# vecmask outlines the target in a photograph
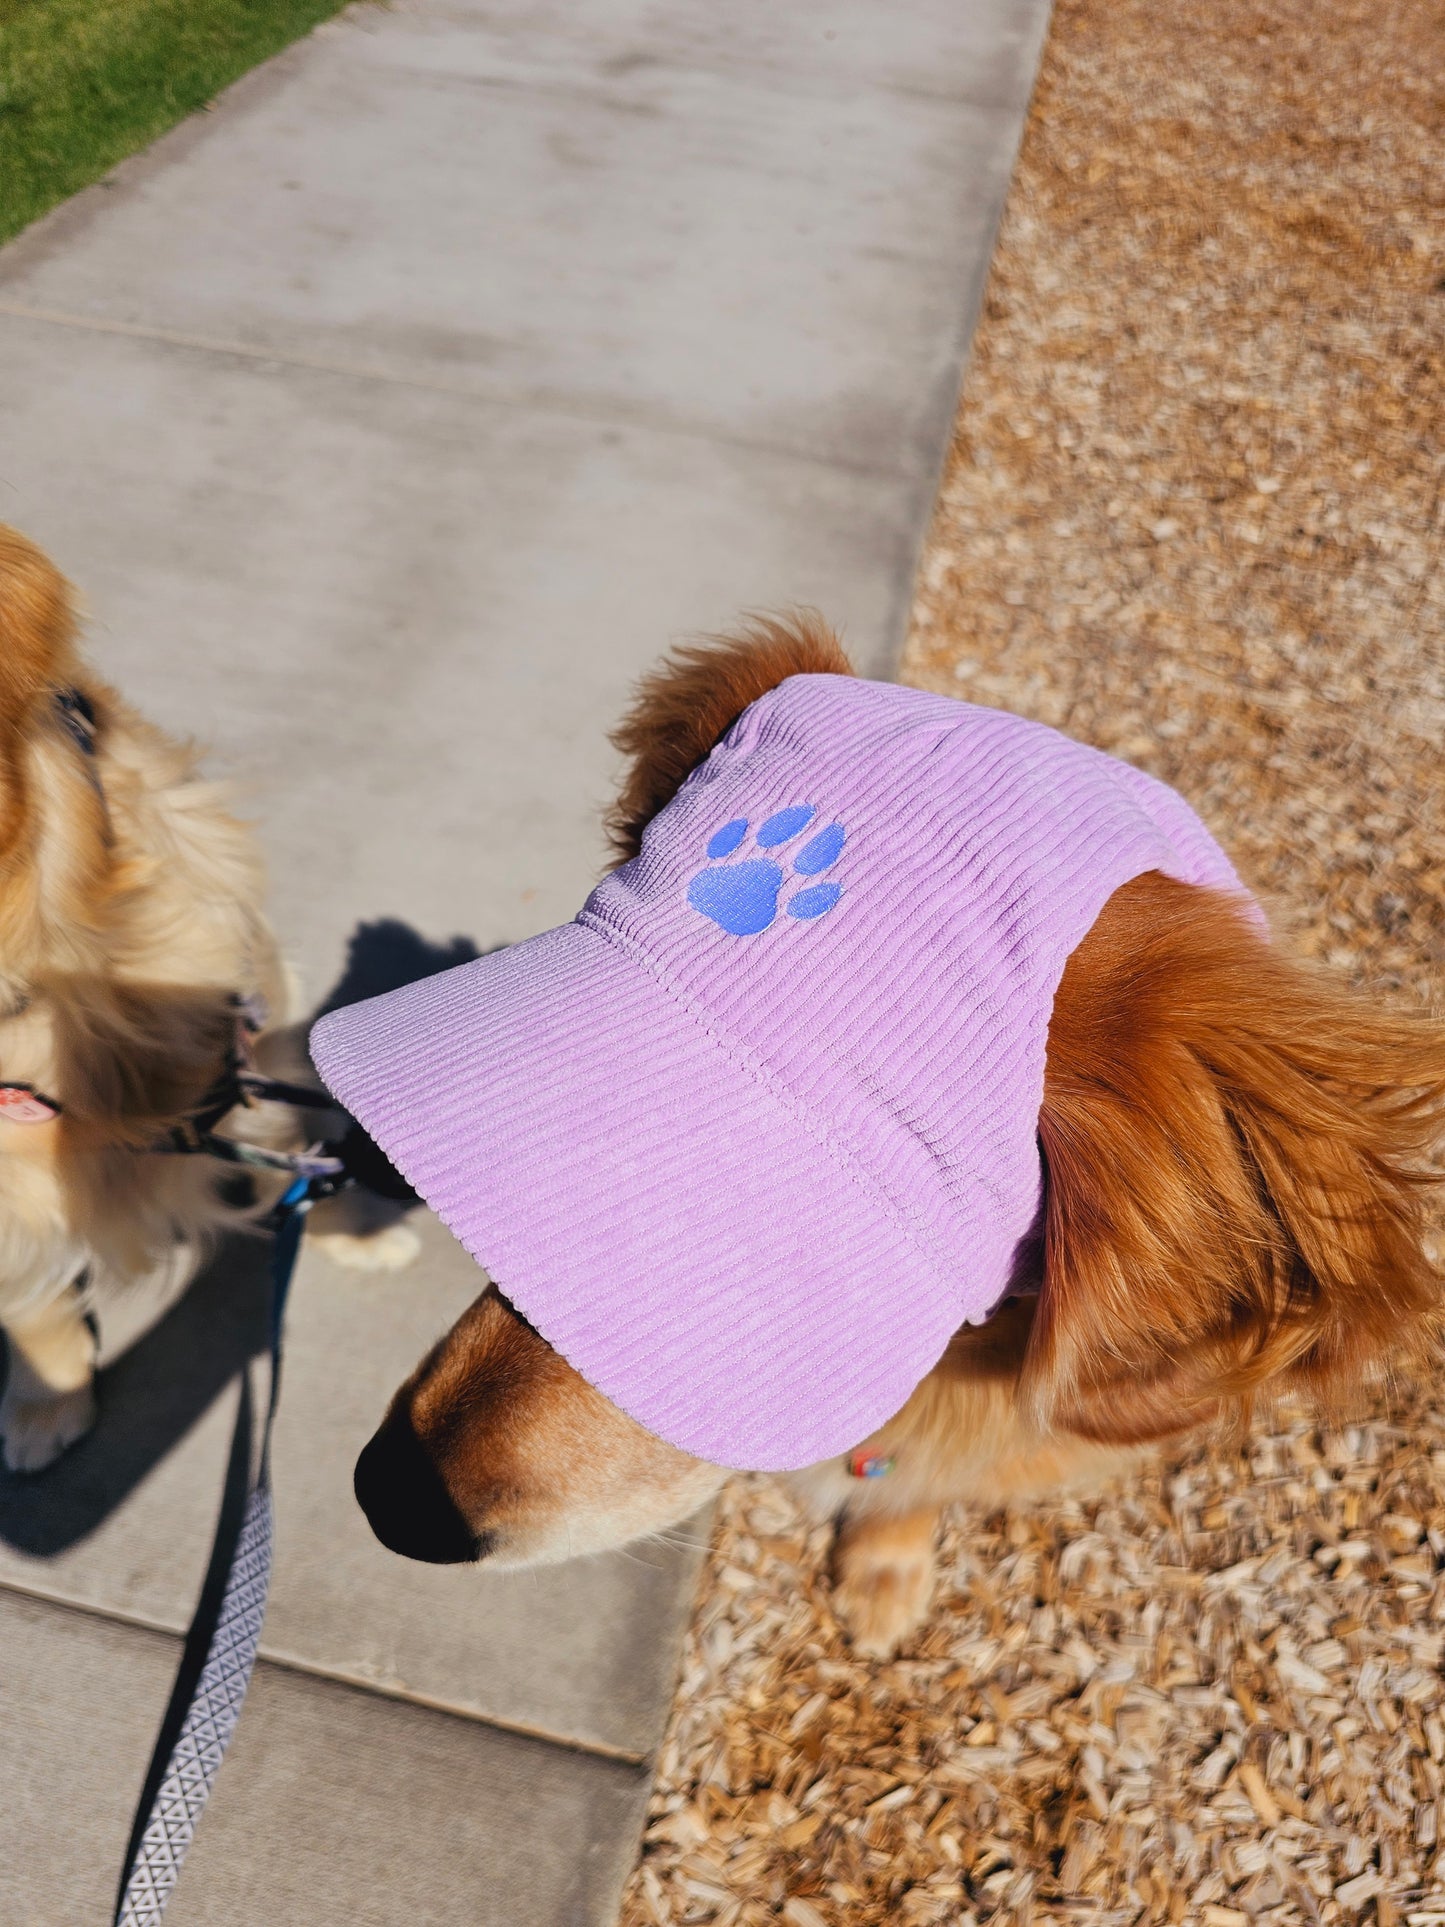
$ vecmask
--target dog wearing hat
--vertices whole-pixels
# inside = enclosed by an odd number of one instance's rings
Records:
[[[1286,1388],[1337,1401],[1429,1351],[1442,1300],[1428,1241],[1445,1107],[1445,1035],[1429,1020],[1379,1008],[1291,958],[1190,806],[1156,779],[1032,721],[913,690],[859,680],[822,624],[800,619],[680,652],[645,683],[616,740],[631,763],[611,824],[619,861],[570,925],[321,1021],[310,1040],[320,1074],[494,1280],[404,1384],[356,1466],[356,1493],[381,1541],[413,1559],[522,1565],[610,1547],[686,1516],[735,1468],[783,1471],[836,1526],[836,1608],[860,1651],[890,1654],[927,1612],[939,1511],[957,1499],[994,1505],[1117,1473],[1153,1443],[1231,1416]]]

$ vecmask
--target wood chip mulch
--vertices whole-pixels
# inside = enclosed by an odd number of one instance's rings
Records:
[[[1187,793],[1302,945],[1389,997],[1441,1000],[1445,977],[1445,7],[1432,0],[1226,0],[1188,9],[1157,0],[1059,0],[923,566],[906,678],[1040,718],[1149,768]],[[1150,1473],[1099,1497],[954,1521],[933,1618],[903,1658],[881,1666],[853,1661],[827,1607],[825,1539],[770,1480],[739,1481],[721,1503],[624,1927],[974,1923],[1445,1923],[1442,1766],[1445,1762],[1445,1402],[1422,1385],[1333,1430],[1290,1408],[1262,1418],[1245,1446],[1176,1448]]]

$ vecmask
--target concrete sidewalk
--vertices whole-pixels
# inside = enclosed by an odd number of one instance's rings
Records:
[[[313,999],[527,935],[574,913],[603,858],[598,819],[613,772],[605,738],[633,679],[676,635],[725,626],[744,608],[810,601],[841,625],[861,668],[886,675],[903,632],[913,570],[1044,22],[1045,0],[801,0],[797,6],[408,0],[328,25],[0,253],[0,514],[45,544],[86,593],[97,663],[161,723],[199,736],[247,787],[272,860],[274,919]],[[349,1495],[350,1466],[393,1386],[478,1286],[470,1260],[429,1220],[421,1265],[397,1275],[342,1273],[308,1256],[295,1291],[277,1461],[280,1561],[254,1692],[168,1918],[213,1927],[607,1923],[633,1856],[698,1557],[686,1542],[523,1576],[413,1568],[372,1543]],[[112,1332],[100,1431],[42,1481],[0,1483],[0,1761],[7,1790],[0,1910],[5,1927],[72,1927],[105,1919],[131,1811],[207,1554],[240,1365],[261,1346],[265,1284],[257,1255],[228,1259],[148,1332]]]

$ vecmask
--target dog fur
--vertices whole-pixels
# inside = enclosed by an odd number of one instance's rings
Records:
[[[991,1505],[1097,1482],[1128,1467],[1157,1440],[1221,1420],[1243,1425],[1255,1400],[1294,1390],[1333,1404],[1430,1355],[1440,1324],[1441,1280],[1426,1250],[1441,1175],[1430,1161],[1445,1129],[1445,1034],[1429,1020],[1380,1008],[1293,959],[1224,897],[1150,872],[1117,890],[1067,965],[1052,1016],[1040,1133],[1046,1171],[1045,1206],[1033,1262],[1035,1292],[1010,1299],[983,1328],[963,1327],[899,1413],[861,1446],[896,1462],[886,1479],[856,1480],[840,1459],[793,1476],[814,1511],[835,1518],[835,1606],[861,1652],[892,1653],[928,1610],[939,1511],[957,1499]],[[494,1290],[484,1294],[402,1387],[357,1468],[357,1492],[380,1538],[412,1556],[522,1565],[614,1545],[682,1518],[727,1476],[650,1436],[594,1391]],[[646,681],[615,739],[630,766],[609,826],[619,862],[637,853],[644,828],[747,705],[791,673],[850,673],[839,644],[819,621],[757,622],[737,640],[682,650]]]
[[[142,1279],[180,1278],[219,1230],[249,1215],[225,1199],[236,1169],[203,1156],[157,1156],[150,1147],[200,1102],[220,1074],[236,1036],[236,997],[259,995],[279,1016],[288,995],[279,955],[261,909],[262,872],[250,832],[227,811],[222,791],[197,776],[195,755],[143,720],[79,661],[68,587],[44,555],[16,531],[0,528],[0,1079],[28,1084],[63,1107],[50,1123],[0,1122],[0,1322],[9,1345],[0,1416],[4,1461],[12,1471],[38,1471],[90,1426],[96,1342],[86,1313]],[[279,1146],[296,1142],[297,1119],[271,1105],[244,1111],[245,1136]],[[89,753],[77,741],[56,699],[74,689],[95,717]]]

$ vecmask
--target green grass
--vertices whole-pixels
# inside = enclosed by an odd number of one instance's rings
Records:
[[[343,0],[0,0],[0,242],[8,239],[56,203],[70,196],[207,102],[229,83],[338,10]]]

